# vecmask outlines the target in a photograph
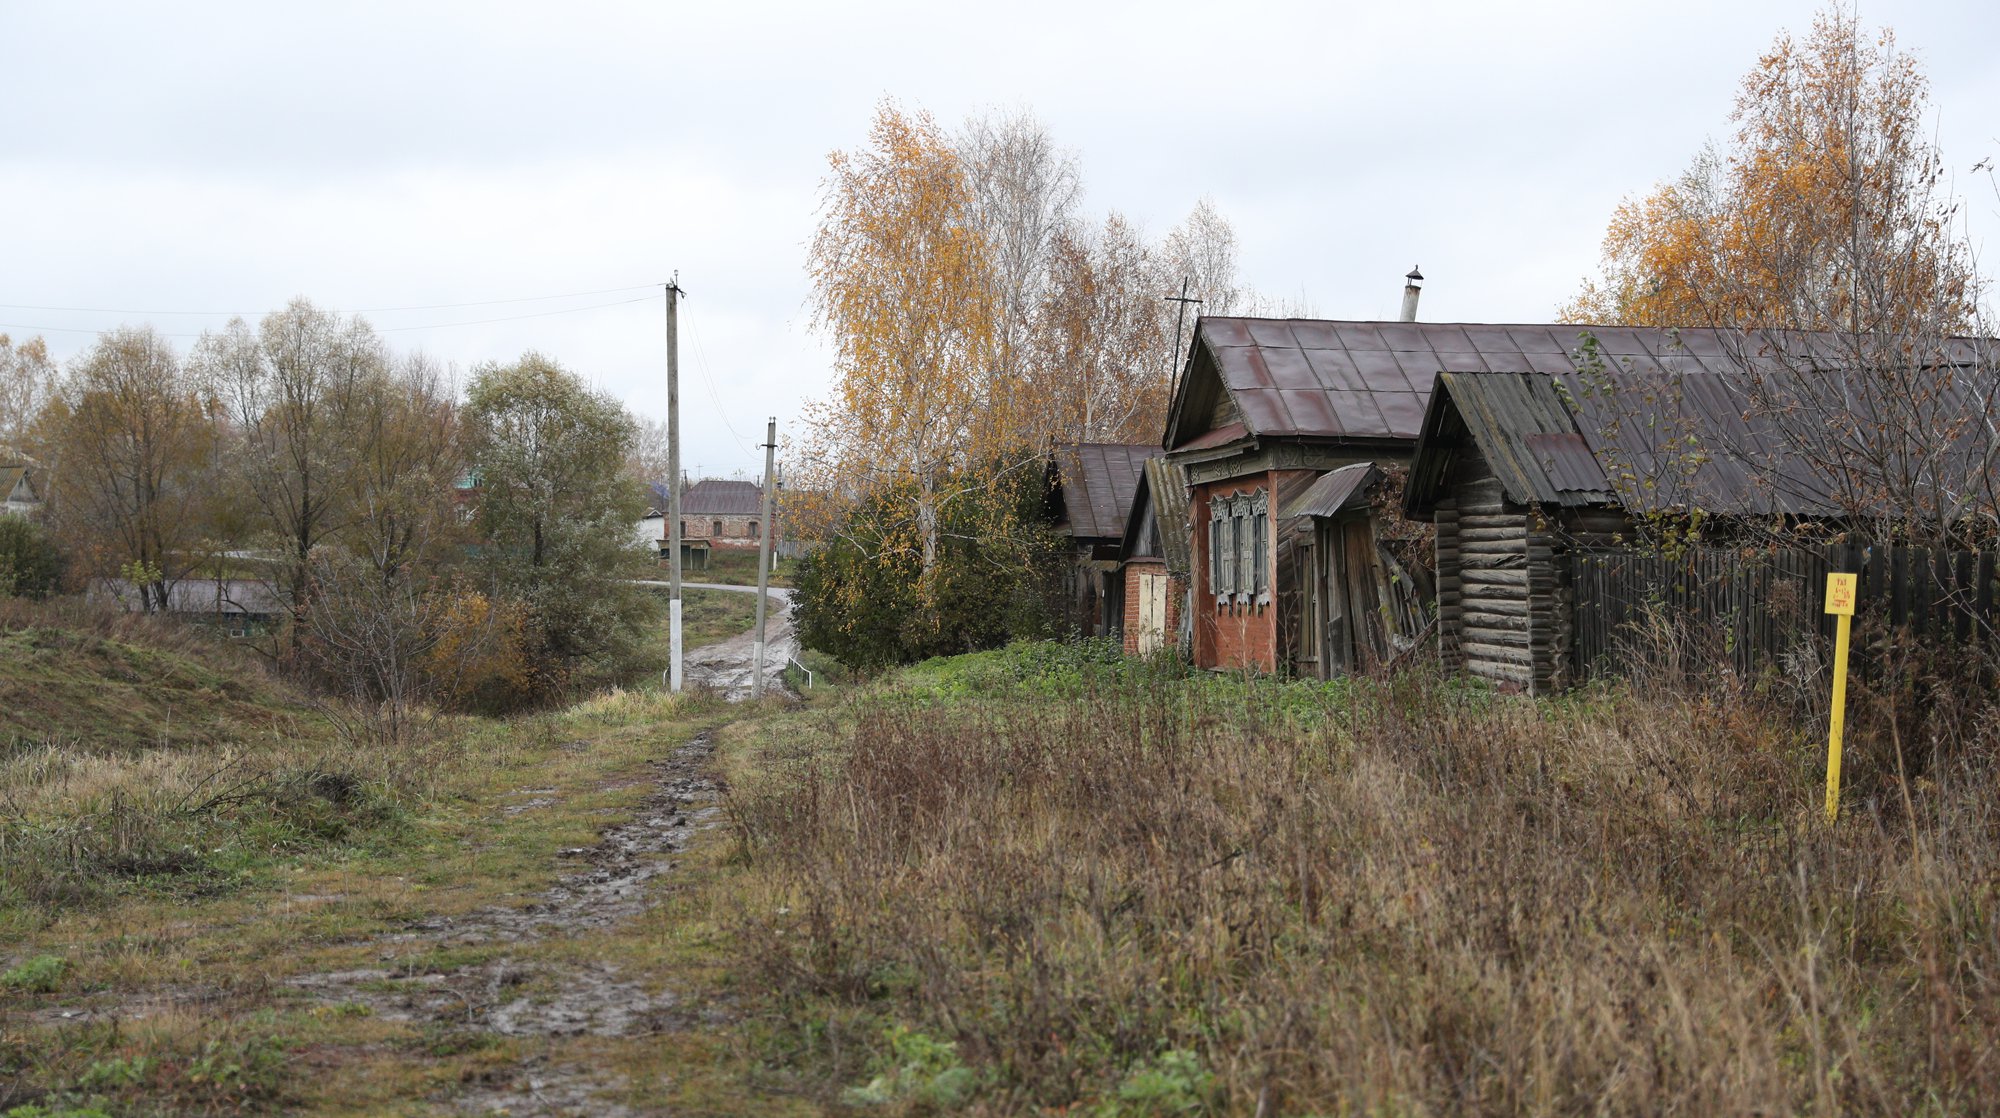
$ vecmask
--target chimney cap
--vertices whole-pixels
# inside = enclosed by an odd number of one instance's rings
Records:
[[[1412,270],[1406,275],[1406,279],[1413,284],[1419,283],[1423,281],[1424,277],[1421,273],[1418,266],[1413,265]]]

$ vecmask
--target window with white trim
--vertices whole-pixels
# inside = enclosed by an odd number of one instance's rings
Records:
[[[1209,528],[1209,573],[1210,591],[1218,601],[1268,603],[1270,586],[1268,541],[1269,533],[1268,497],[1262,490],[1213,498],[1210,505],[1211,517]]]

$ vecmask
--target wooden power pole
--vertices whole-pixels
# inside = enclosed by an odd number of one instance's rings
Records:
[[[670,692],[679,693],[683,686],[681,475],[679,421],[677,306],[682,293],[675,278],[665,285],[666,301],[665,325],[667,353],[669,468],[667,521],[670,577],[669,635],[670,639]]]
[[[761,699],[764,691],[766,637],[766,597],[772,560],[774,505],[774,465],[776,426],[775,416],[767,422],[766,458],[763,477],[759,567],[755,613],[755,635],[753,645],[752,699]]]

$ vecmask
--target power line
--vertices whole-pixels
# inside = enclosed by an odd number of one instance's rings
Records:
[[[658,285],[644,284],[568,293],[451,303],[354,308],[351,313],[384,313],[419,310],[451,309],[575,298],[650,289]],[[152,316],[247,317],[275,313],[271,309],[251,311],[211,310],[155,310],[0,303],[0,309]]]
[[[709,370],[698,328],[692,318],[689,323],[691,333],[695,342],[699,366],[704,384],[717,408],[718,415],[727,431],[746,454],[755,454],[752,449],[735,430],[728,420],[726,411]]]
[[[375,328],[378,333],[401,332],[514,321],[575,313],[651,301],[651,295],[634,298],[545,311],[480,319]],[[103,333],[104,327],[59,327],[0,322],[0,328],[41,333]],[[204,337],[203,333],[160,332],[162,337],[190,339]],[[468,306],[485,304],[461,304]]]

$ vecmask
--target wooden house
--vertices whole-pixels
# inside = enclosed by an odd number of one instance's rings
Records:
[[[1345,598],[1346,589],[1375,577],[1348,564],[1379,564],[1373,546],[1349,551],[1333,542],[1354,529],[1336,522],[1369,523],[1354,501],[1367,486],[1358,486],[1329,504],[1326,491],[1307,499],[1324,475],[1353,465],[1399,469],[1413,450],[1434,373],[1477,352],[1466,327],[1453,324],[1210,317],[1200,318],[1172,403],[1164,442],[1168,460],[1184,471],[1189,488],[1191,654],[1197,666],[1327,676],[1367,657],[1354,653],[1353,637],[1378,632],[1382,642],[1368,651],[1380,659],[1394,654],[1389,627],[1348,626],[1330,637],[1326,626],[1380,610]],[[1427,607],[1418,601],[1405,613],[1420,617]],[[1358,483],[1367,475],[1354,472],[1338,484]]]
[[[1081,442],[1056,448],[1049,469],[1055,531],[1069,539],[1071,548],[1067,602],[1071,623],[1084,636],[1114,637],[1122,625],[1122,590],[1120,552],[1126,521],[1146,460],[1160,453],[1156,446]]]
[[[1835,458],[1799,453],[1795,428],[1769,401],[1823,391],[1841,375],[1827,370],[1825,336],[1795,335],[1774,339],[1709,331],[1594,327],[1587,352],[1559,355],[1525,354],[1528,369],[1441,372],[1435,380],[1404,493],[1405,513],[1435,523],[1439,648],[1447,666],[1543,695],[1583,676],[1606,646],[1605,607],[1592,572],[1609,558],[1629,561],[1645,526],[1700,513],[1711,549],[1687,554],[1675,579],[1706,572],[1716,607],[1705,621],[1730,630],[1737,649],[1770,642],[1770,615],[1783,602],[1809,625],[1820,588],[1805,572],[1822,559],[1773,553],[1768,530],[1792,533],[1781,538],[1836,538],[1851,523],[1852,499],[1838,499]],[[1984,392],[1946,362],[1931,383],[1939,392]],[[1953,467],[1982,472],[1988,459],[1974,450]],[[1761,549],[1726,546],[1740,539],[1768,541]],[[1634,586],[1626,597],[1649,597],[1658,586]],[[1987,483],[1970,476],[1951,483],[1964,490]],[[1786,382],[1813,361],[1811,380]],[[1781,357],[1772,346],[1798,346],[1794,357]],[[1871,390],[1848,393],[1850,408]],[[1793,585],[1776,593],[1774,577]],[[1969,554],[1953,562],[1984,563]],[[1968,396],[1966,414],[1981,406]]]
[[[0,462],[0,513],[32,514],[41,507],[39,466],[32,461],[19,456]]]

